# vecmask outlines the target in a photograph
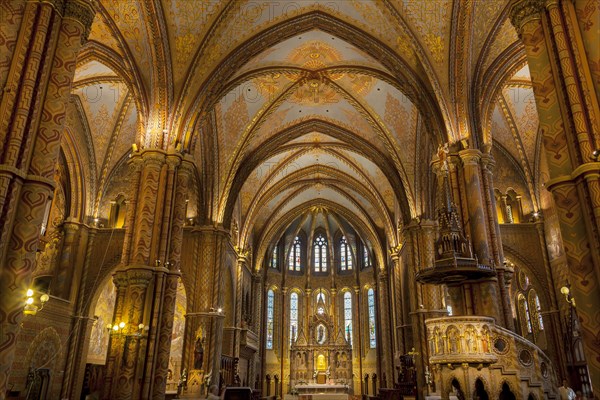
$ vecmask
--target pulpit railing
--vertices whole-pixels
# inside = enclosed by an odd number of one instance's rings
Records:
[[[457,376],[455,369],[460,368],[467,368],[477,372],[486,367],[498,382],[505,380],[513,382],[523,389],[523,394],[534,393],[539,396],[553,398],[556,385],[556,376],[549,358],[542,350],[533,343],[509,330],[496,325],[493,318],[477,316],[454,316],[450,317],[426,319],[426,323],[430,366],[436,385],[443,385],[452,377]],[[443,391],[449,389],[442,386]]]

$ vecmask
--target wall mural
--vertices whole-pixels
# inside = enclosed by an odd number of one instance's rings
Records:
[[[92,328],[87,359],[87,363],[94,364],[105,364],[108,350],[109,333],[106,326],[112,322],[116,296],[116,288],[112,279],[108,279],[103,288],[99,297],[94,313],[96,320]]]
[[[174,318],[169,364],[169,368],[171,371],[173,376],[178,376],[181,366],[183,345],[185,324],[185,313],[187,302],[185,288],[180,278],[179,280],[175,307]]]

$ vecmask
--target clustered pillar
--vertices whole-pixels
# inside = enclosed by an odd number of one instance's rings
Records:
[[[0,204],[5,205],[0,212],[0,264],[2,268],[0,279],[0,369],[0,399],[5,397],[10,369],[14,359],[15,345],[22,317],[24,294],[30,285],[39,237],[39,231],[47,204],[53,192],[55,167],[58,157],[67,103],[75,70],[77,54],[88,36],[95,12],[88,2],[77,0],[53,0],[41,2],[25,2],[17,40],[19,44],[12,56],[12,66],[6,77],[7,84],[2,95],[0,107],[0,137],[5,138],[0,145]]]
[[[590,64],[595,60],[588,61],[586,51],[594,55],[598,45],[597,36],[592,29],[581,27],[577,14],[588,3],[556,0],[520,0],[512,6],[510,17],[523,42],[530,71],[546,156],[551,179],[546,184],[546,189],[552,193],[557,211],[570,275],[571,291],[577,303],[577,313],[581,323],[581,332],[590,374],[594,385],[600,384],[600,295],[600,160],[597,155],[600,148],[600,114],[598,102],[599,86],[593,82]],[[566,282],[558,282],[559,287]]]
[[[117,295],[111,331],[103,399],[157,399],[164,398],[170,350],[170,339],[172,330],[178,282],[180,276],[179,267],[185,211],[185,204],[192,167],[190,162],[177,152],[154,149],[132,154],[130,164],[133,171],[132,192],[136,194],[129,204],[127,225],[121,265],[113,275]]]
[[[188,311],[185,316],[186,320],[182,365],[186,369],[187,379],[187,388],[184,396],[198,397],[202,391],[211,385],[220,385],[220,375],[223,338],[224,314],[222,308],[224,304],[224,279],[226,255],[230,248],[230,233],[222,227],[216,226],[200,226],[194,228],[194,234],[198,236],[195,252],[196,270],[202,273],[194,273],[193,292],[188,294]]]

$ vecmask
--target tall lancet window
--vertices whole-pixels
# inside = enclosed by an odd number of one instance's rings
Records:
[[[541,312],[541,307],[540,303],[539,298],[534,290],[531,290],[529,294],[530,299],[530,303],[532,303],[532,307],[531,307],[534,311],[537,321],[537,327],[539,331],[543,331],[544,329],[543,320]]]
[[[322,234],[318,234],[318,236],[314,240],[313,248],[314,258],[314,272],[327,272],[327,242],[325,238]]]
[[[344,235],[340,240],[340,267],[341,271],[352,270],[352,259],[351,250],[349,245],[346,240]]]
[[[276,269],[278,268],[278,249],[276,245],[273,251],[270,266],[271,268]]]
[[[529,310],[528,303],[523,294],[519,294],[517,302],[520,316],[522,331],[528,333],[532,333],[532,329],[531,318]]]
[[[344,330],[346,338],[351,345],[352,343],[352,296],[350,292],[344,292]]]
[[[365,268],[370,267],[370,260],[368,248],[365,246],[363,246],[363,267]]]
[[[298,328],[299,306],[299,299],[297,293],[293,292],[290,297],[290,343],[293,343],[297,339],[298,335]]]
[[[370,348],[376,348],[376,332],[375,323],[376,325],[375,316],[375,300],[374,291],[371,287],[367,292],[368,308],[368,316],[369,338]]]
[[[288,269],[291,271],[301,271],[301,240],[297,235],[290,250],[288,260]]]
[[[266,349],[273,349],[274,325],[274,294],[273,290],[268,290],[267,295],[267,316],[266,320],[267,324],[266,333]]]

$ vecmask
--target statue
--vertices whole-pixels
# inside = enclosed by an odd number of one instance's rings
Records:
[[[184,368],[180,377],[177,388],[179,389],[177,391],[178,395],[182,393],[182,390],[186,390],[187,388],[187,369]]]
[[[202,369],[203,359],[203,354],[204,350],[203,349],[204,339],[199,337],[198,336],[195,343],[194,352],[194,369]]]

